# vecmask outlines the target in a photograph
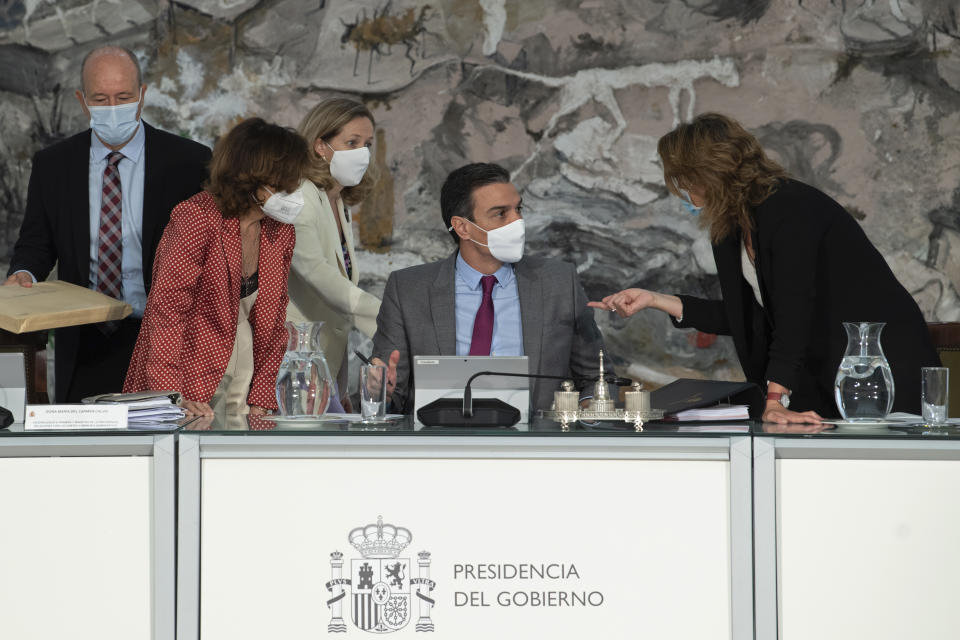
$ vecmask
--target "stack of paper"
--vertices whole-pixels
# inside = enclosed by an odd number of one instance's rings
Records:
[[[185,418],[185,412],[167,397],[124,402],[120,403],[128,405],[128,421],[132,427],[140,423],[172,422]]]
[[[679,379],[671,383],[651,392],[651,407],[662,410],[671,419],[690,421],[731,420],[749,420],[748,409],[752,406],[757,415],[762,412],[763,397],[759,388],[754,383],[711,380]],[[687,410],[698,410],[706,408],[709,413],[687,414]],[[738,405],[737,411],[729,410],[731,404]],[[718,405],[727,409],[719,409],[714,413],[713,408]]]
[[[744,433],[749,431],[751,425],[747,424],[698,424],[694,425],[683,425],[677,426],[677,433],[687,432],[706,433],[718,432],[716,433],[737,432]]]
[[[161,392],[119,393],[104,394],[83,399],[84,404],[122,404],[128,406],[128,427],[133,428],[176,428],[178,421],[185,418],[186,414],[179,405],[180,396],[178,392],[165,391]]]
[[[718,405],[713,407],[690,409],[678,412],[667,417],[666,419],[672,419],[680,421],[704,421],[727,420],[749,420],[749,409],[747,405]]]

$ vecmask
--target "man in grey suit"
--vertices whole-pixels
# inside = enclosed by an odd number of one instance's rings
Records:
[[[458,168],[448,176],[441,190],[441,210],[444,223],[458,249],[446,259],[393,272],[388,278],[373,340],[375,362],[388,361],[388,388],[395,411],[410,413],[413,409],[412,358],[425,355],[472,355],[529,356],[530,373],[574,377],[582,389],[590,383],[582,379],[597,376],[602,339],[573,265],[554,259],[523,256],[524,234],[521,198],[504,168],[494,164],[477,163]],[[530,380],[532,410],[549,409],[559,380]]]

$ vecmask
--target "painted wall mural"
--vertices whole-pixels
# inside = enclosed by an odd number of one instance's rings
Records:
[[[830,193],[857,218],[930,320],[960,320],[960,0],[9,0],[0,4],[0,264],[5,269],[22,218],[33,152],[87,127],[73,95],[79,84],[79,63],[87,49],[102,43],[122,43],[138,53],[149,85],[143,117],[158,126],[211,144],[230,124],[252,114],[293,126],[315,102],[335,94],[365,100],[379,119],[374,161],[389,175],[356,215],[364,287],[379,294],[390,270],[444,257],[454,248],[439,219],[438,190],[448,170],[470,161],[497,161],[510,169],[527,205],[529,251],[575,261],[591,297],[632,285],[674,292],[719,295],[707,234],[664,189],[655,140],[679,122],[707,109],[739,118],[795,176]],[[626,320],[597,314],[619,371],[659,384],[675,376],[739,377],[736,358],[729,340],[672,329],[664,315],[651,312]]]

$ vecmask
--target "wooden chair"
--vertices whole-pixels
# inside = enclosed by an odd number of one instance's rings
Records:
[[[939,355],[943,366],[950,369],[949,392],[949,417],[960,417],[960,322],[945,322],[943,323],[928,323],[928,328],[933,344]]]

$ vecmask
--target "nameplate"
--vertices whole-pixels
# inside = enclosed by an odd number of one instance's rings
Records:
[[[128,424],[128,406],[119,404],[115,405],[107,404],[90,405],[72,404],[52,405],[27,405],[24,426],[24,431],[39,430],[83,430],[126,429]]]

